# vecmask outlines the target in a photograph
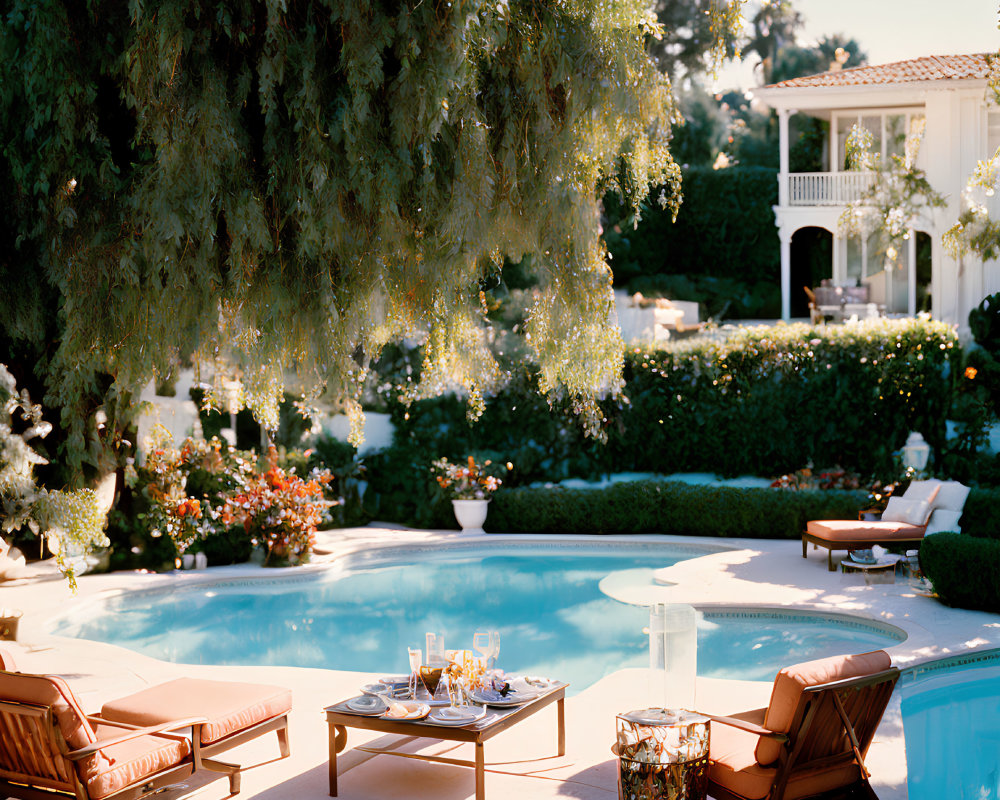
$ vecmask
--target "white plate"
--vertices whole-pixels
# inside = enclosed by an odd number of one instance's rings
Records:
[[[507,696],[494,698],[483,694],[476,690],[470,691],[470,696],[475,702],[496,707],[511,707],[527,703],[535,699],[539,696],[539,692],[523,693],[525,692],[508,692]]]
[[[361,689],[362,693],[366,695],[385,696],[391,696],[393,692],[393,687],[387,684],[377,683],[362,686]]]
[[[422,719],[430,714],[430,707],[426,704],[413,701],[392,701],[388,710],[382,714],[382,719],[401,721]],[[401,706],[407,710],[406,716],[395,716],[390,713],[393,706]]]
[[[389,676],[380,678],[379,683],[391,686],[405,686],[409,684],[410,676],[404,676]]]
[[[385,701],[380,697],[372,695],[362,695],[357,697],[349,699],[345,704],[348,709],[355,713],[375,716],[384,713],[387,707]]]
[[[428,721],[438,725],[458,727],[471,724],[484,718],[486,714],[486,707],[469,707],[467,713],[461,716],[452,716],[446,708],[435,709],[428,715]]]

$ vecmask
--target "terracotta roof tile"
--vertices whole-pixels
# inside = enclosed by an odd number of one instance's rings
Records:
[[[765,88],[785,88],[831,86],[880,85],[956,79],[986,79],[990,73],[990,61],[994,54],[978,54],[929,56],[879,65],[863,66],[782,81]]]

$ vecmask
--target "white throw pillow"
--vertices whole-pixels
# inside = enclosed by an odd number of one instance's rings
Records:
[[[930,507],[928,502],[908,500],[901,497],[891,496],[886,508],[881,517],[883,521],[895,521],[902,522],[917,526],[924,525],[930,513]]]
[[[953,511],[945,509],[937,509],[932,512],[925,532],[925,536],[941,532],[961,532],[959,521],[962,515],[962,511]]]
[[[956,481],[948,481],[940,483],[940,489],[932,504],[935,509],[943,509],[962,512],[967,498],[970,492],[970,488]]]
[[[936,505],[935,500],[936,494],[942,482],[937,479],[931,479],[920,481],[912,481],[901,497],[909,501],[921,501]]]

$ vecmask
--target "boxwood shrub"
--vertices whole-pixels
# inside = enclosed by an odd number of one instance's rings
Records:
[[[964,608],[991,611],[1000,611],[1000,541],[956,533],[939,533],[925,538],[920,549],[920,562],[923,573],[931,580],[940,599],[948,605]]]
[[[1000,490],[1000,489],[973,488],[966,501],[960,523],[963,533],[973,537],[1000,540]]]
[[[637,481],[617,483],[602,489],[525,488],[499,492],[493,500],[485,528],[491,532],[528,532],[558,534],[614,534],[659,533],[714,537],[799,539],[808,519],[855,518],[867,495],[863,492],[837,491],[795,491],[761,488],[714,487],[673,482]]]

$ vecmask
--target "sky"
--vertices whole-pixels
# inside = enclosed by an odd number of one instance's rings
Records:
[[[999,0],[792,0],[792,5],[805,19],[800,38],[810,43],[825,35],[840,33],[856,40],[869,57],[869,64],[879,64],[923,56],[998,51],[1000,47],[1000,32],[997,28]],[[752,68],[755,55],[741,65],[733,65],[721,71],[717,84],[718,88],[751,88],[757,84]],[[745,14],[752,14],[757,3],[749,0]]]

